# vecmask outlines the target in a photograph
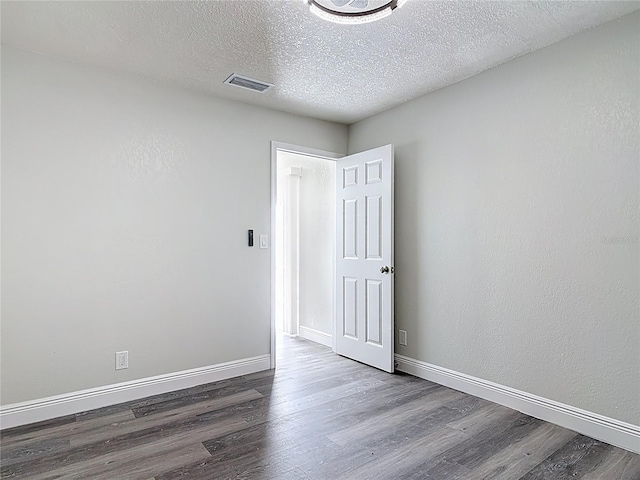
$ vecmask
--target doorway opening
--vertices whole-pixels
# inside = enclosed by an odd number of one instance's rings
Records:
[[[271,187],[272,225],[272,333],[271,366],[275,369],[275,355],[278,336],[299,336],[333,348],[333,336],[335,311],[335,267],[336,215],[335,178],[337,154],[272,142],[272,183]]]

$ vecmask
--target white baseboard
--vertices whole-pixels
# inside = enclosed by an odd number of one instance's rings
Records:
[[[307,327],[303,326],[299,326],[299,336],[306,339],[316,342],[326,346],[332,349],[332,336],[323,332]]]
[[[95,388],[34,400],[7,405],[0,407],[0,429],[9,428],[32,423],[130,401],[213,382],[270,369],[270,354],[203,367]]]
[[[531,416],[550,422],[636,453],[640,453],[640,427],[564,404],[505,386],[441,367],[396,354],[397,370],[509,407]]]

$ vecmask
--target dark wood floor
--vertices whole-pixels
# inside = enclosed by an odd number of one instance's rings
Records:
[[[294,480],[317,479],[566,479],[640,479],[640,456],[500,406],[432,383],[403,374],[390,375],[331,354],[329,349],[304,340],[282,338],[277,372],[263,372],[124,404],[2,432],[2,478],[55,479],[271,479]]]

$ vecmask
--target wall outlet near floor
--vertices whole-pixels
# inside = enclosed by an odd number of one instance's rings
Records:
[[[399,333],[398,338],[398,342],[400,345],[407,346],[407,332],[404,330],[399,330],[398,333]]]
[[[128,367],[128,351],[123,351],[121,352],[116,352],[115,357],[115,369],[118,370],[123,369],[127,369]]]

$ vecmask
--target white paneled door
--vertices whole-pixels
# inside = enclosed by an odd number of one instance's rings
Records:
[[[336,178],[337,209],[336,282],[336,321],[335,325],[336,353],[389,372],[394,370],[393,273],[393,174],[394,168],[393,145],[389,145],[341,158],[337,161]]]

